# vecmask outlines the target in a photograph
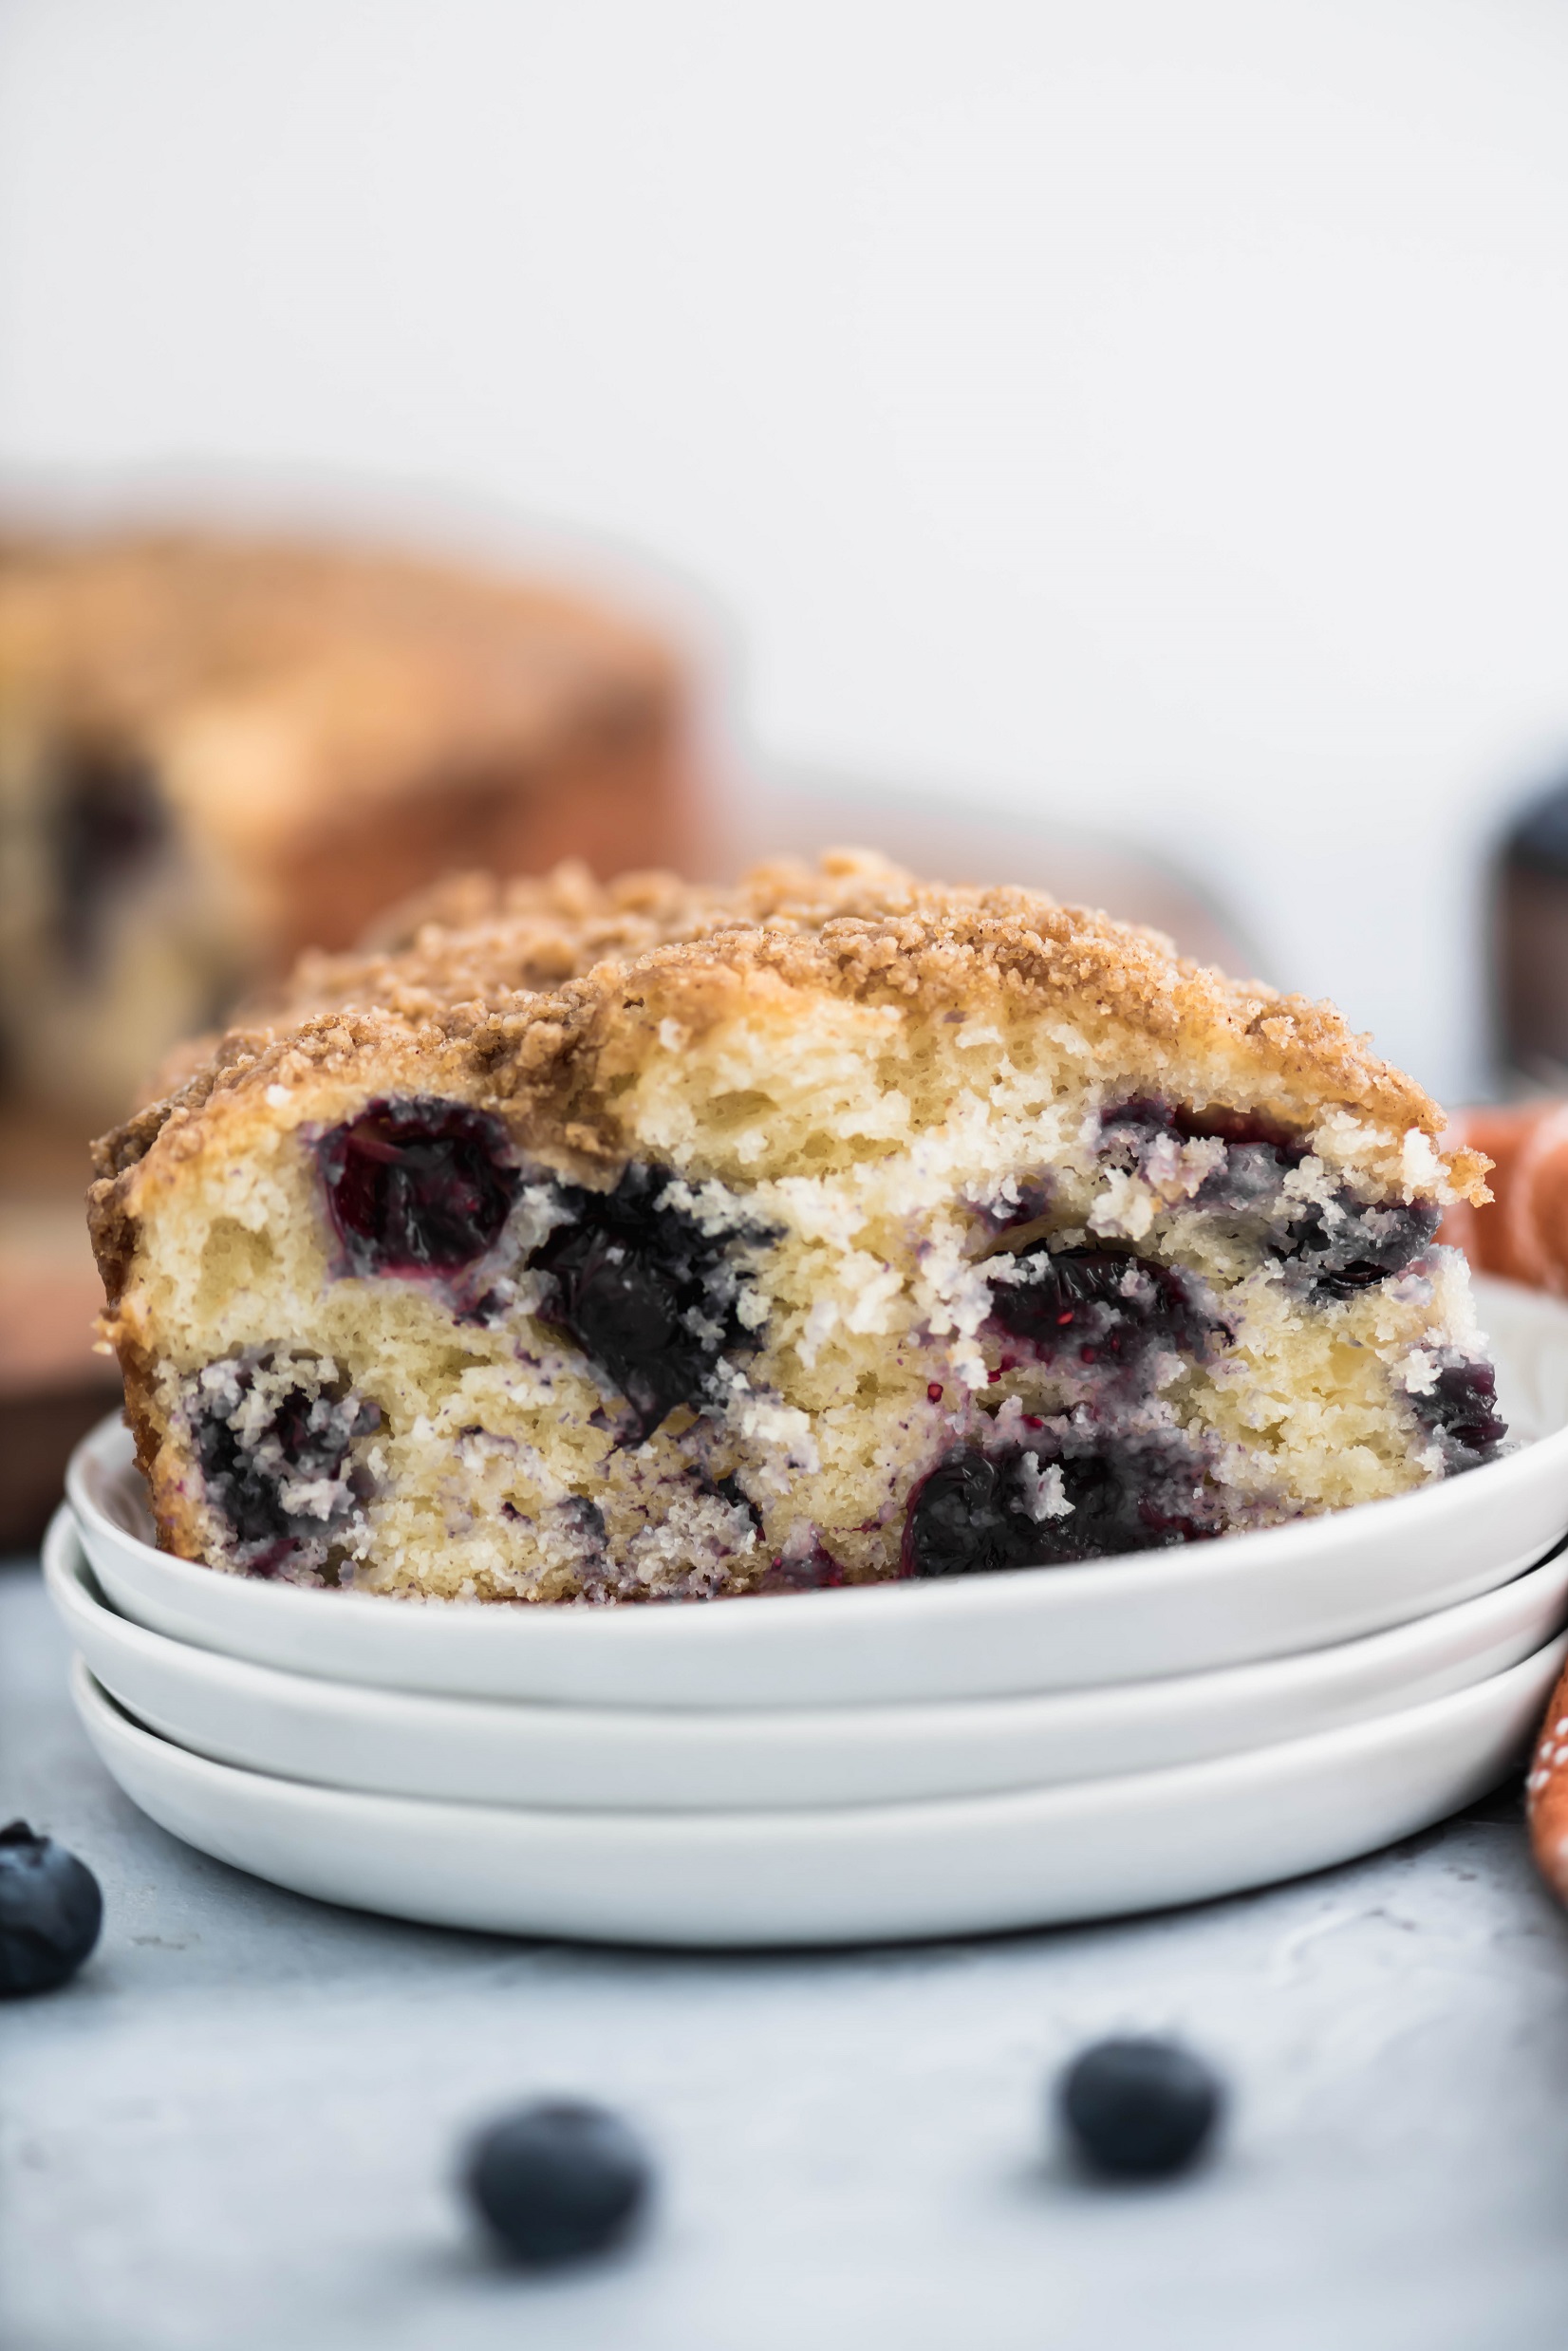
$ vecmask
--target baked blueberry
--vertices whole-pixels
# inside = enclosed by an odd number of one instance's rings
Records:
[[[625,2236],[647,2200],[651,2175],[647,2157],[636,2135],[613,2113],[586,2101],[553,2100],[533,2103],[498,2118],[477,2134],[468,2152],[464,2178],[471,2198],[503,2249],[518,2261],[536,2267],[566,2263],[599,2252]]]
[[[998,1262],[1016,1270],[1020,1278],[993,1281],[990,1321],[1012,1337],[1023,1340],[1043,1359],[1070,1352],[1081,1361],[1128,1362],[1152,1345],[1201,1353],[1209,1327],[1181,1276],[1171,1268],[1140,1259],[1130,1250],[1101,1247],[1052,1248],[1039,1241]]]
[[[672,1183],[667,1170],[631,1162],[608,1193],[562,1185],[559,1196],[569,1213],[530,1260],[553,1278],[540,1316],[564,1330],[633,1407],[637,1435],[646,1438],[676,1407],[704,1402],[720,1356],[747,1351],[756,1344],[737,1317],[738,1275],[730,1244],[736,1235],[717,1235],[667,1197]],[[750,1241],[764,1237],[755,1224],[736,1228]]]
[[[1133,1166],[1160,1135],[1172,1134],[1184,1140],[1221,1140],[1230,1148],[1264,1149],[1272,1153],[1280,1168],[1297,1166],[1307,1155],[1308,1144],[1283,1124],[1258,1111],[1239,1111],[1223,1105],[1195,1106],[1141,1096],[1101,1112],[1101,1152],[1110,1162]]]
[[[1033,1444],[988,1453],[976,1445],[954,1447],[912,1490],[905,1511],[901,1571],[905,1577],[925,1578],[1071,1562],[1201,1539],[1213,1530],[1205,1523],[1200,1473],[1177,1444],[1118,1442],[1109,1433],[1073,1441],[1072,1451],[1044,1433]]]
[[[817,1538],[805,1546],[774,1556],[755,1590],[761,1595],[819,1591],[842,1586],[846,1580],[841,1564]]]
[[[270,1576],[287,1563],[302,1545],[321,1554],[368,1492],[368,1480],[349,1463],[353,1444],[380,1425],[380,1408],[364,1398],[280,1382],[271,1357],[249,1363],[233,1361],[209,1367],[200,1379],[191,1416],[195,1450],[202,1471],[204,1499],[223,1521],[235,1546],[236,1562],[252,1575]],[[258,1383],[268,1401],[256,1402]]]
[[[1331,1204],[1292,1203],[1281,1189],[1286,1178],[1307,1156],[1308,1143],[1266,1116],[1212,1106],[1200,1110],[1139,1098],[1101,1114],[1101,1151],[1105,1164],[1137,1169],[1164,1135],[1224,1144],[1223,1163],[1210,1170],[1196,1192],[1195,1204],[1245,1228],[1259,1226],[1270,1256],[1297,1265],[1312,1278],[1313,1294],[1321,1298],[1349,1297],[1401,1272],[1432,1242],[1442,1213],[1431,1201],[1369,1203],[1342,1185]]]
[[[1431,1243],[1441,1220],[1441,1210],[1429,1201],[1381,1205],[1362,1202],[1347,1190],[1338,1195],[1336,1217],[1314,1203],[1291,1224],[1282,1255],[1311,1272],[1317,1294],[1332,1297],[1346,1297],[1397,1275]]]
[[[1412,1398],[1418,1414],[1435,1431],[1462,1466],[1467,1455],[1478,1461],[1488,1458],[1507,1434],[1506,1425],[1497,1412],[1496,1373],[1489,1364],[1473,1362],[1450,1366],[1439,1371],[1432,1390],[1426,1395]]]
[[[349,1270],[356,1275],[410,1277],[453,1275],[474,1263],[495,1246],[521,1185],[520,1171],[509,1162],[510,1142],[501,1121],[484,1112],[435,1097],[416,1096],[374,1102],[357,1118],[328,1131],[317,1148],[329,1215]]]
[[[1110,2038],[1084,2050],[1070,2065],[1057,2089],[1058,2109],[1079,2155],[1096,2171],[1129,2177],[1152,2177],[1173,2174],[1192,2162],[1213,2132],[1223,2104],[1222,2084],[1211,2067],[1178,2043],[1153,2038]]]
[[[976,1446],[954,1449],[914,1487],[907,1504],[902,1548],[903,1575],[919,1579],[991,1572],[1029,1563],[1034,1526],[1010,1505],[1005,1483],[994,1463]]]
[[[75,1973],[98,1941],[103,1917],[103,1897],[95,1876],[76,1856],[47,1836],[37,1836],[26,1822],[17,1819],[0,1830],[0,1996],[25,1995],[55,1988]]]
[[[1222,1140],[1231,1148],[1265,1149],[1273,1153],[1282,1166],[1296,1166],[1307,1154],[1308,1144],[1281,1123],[1257,1111],[1239,1111],[1222,1105],[1210,1105],[1201,1110],[1179,1104],[1172,1110],[1171,1122],[1174,1129],[1187,1139]]]
[[[1432,1212],[1406,1188],[1468,1203],[1483,1189],[1476,1152],[1444,1153],[1437,1108],[1319,1009],[1173,961],[1158,940],[1013,890],[943,889],[834,852],[817,873],[771,865],[735,892],[692,895],[665,876],[515,886],[474,925],[420,922],[418,948],[361,962],[324,998],[315,958],[297,1026],[226,1051],[182,1093],[99,1146],[92,1222],[161,1542],[183,1558],[394,1596],[548,1607],[665,1603],[1093,1560],[1391,1498],[1472,1465],[1491,1424],[1484,1397],[1433,1390],[1437,1373],[1477,1351],[1462,1262],[1424,1244]],[[298,1390],[381,1402],[387,1434],[351,1442],[337,1470],[298,1474]],[[269,1363],[244,1396],[202,1385],[229,1358]],[[1427,1390],[1448,1427],[1437,1436],[1412,1398]],[[267,1245],[235,1230],[268,1204]],[[208,1483],[252,1534],[229,1535]],[[411,1278],[344,1279],[360,1264]]]

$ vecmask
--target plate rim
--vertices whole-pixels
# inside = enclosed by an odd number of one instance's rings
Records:
[[[886,1699],[834,1706],[640,1707],[412,1692],[310,1675],[188,1645],[119,1614],[100,1592],[69,1512],[62,1509],[49,1532],[44,1565],[50,1599],[71,1643],[113,1702],[152,1735],[206,1759],[267,1776],[367,1793],[577,1813],[604,1810],[740,1813],[904,1803],[1138,1774],[1276,1745],[1404,1711],[1472,1686],[1525,1659],[1568,1626],[1568,1541],[1521,1578],[1424,1617],[1321,1649],[1177,1675],[982,1697]]]
[[[887,1803],[770,1808],[761,1812],[667,1810],[628,1813],[605,1806],[586,1811],[384,1794],[290,1779],[202,1756],[146,1727],[107,1691],[78,1654],[70,1661],[71,1691],[80,1711],[83,1698],[131,1743],[155,1751],[169,1768],[198,1780],[242,1782],[303,1811],[381,1812],[384,1817],[420,1815],[428,1824],[456,1814],[471,1824],[511,1819],[568,1843],[582,1836],[626,1835],[655,1850],[684,1838],[778,1844],[810,1829],[844,1843],[865,1820],[908,1828],[923,1814],[967,1817],[1077,1810],[1135,1811],[1154,1784],[1178,1797],[1239,1774],[1288,1779],[1307,1762],[1344,1764],[1385,1746],[1396,1748],[1506,1695],[1503,1685],[1521,1688],[1539,1675],[1548,1690],[1568,1652],[1567,1629],[1503,1671],[1422,1705],[1274,1745],[1135,1773],[1106,1775],[1089,1780]]]
[[[764,1723],[801,1739],[853,1717],[900,1718],[910,1730],[940,1718],[1021,1716],[1044,1709],[1066,1712],[1115,1698],[1141,1708],[1185,1692],[1190,1696],[1250,1677],[1280,1689],[1349,1662],[1348,1653],[1411,1646],[1460,1616],[1505,1618],[1523,1587],[1539,1577],[1562,1583],[1564,1625],[1568,1631],[1568,1536],[1511,1579],[1441,1609],[1320,1647],[1168,1675],[968,1697],[899,1699],[771,1707],[743,1702],[734,1707],[589,1705],[568,1699],[509,1698],[397,1688],[314,1674],[191,1644],[130,1618],[83,1587],[83,1576],[94,1571],[67,1505],[60,1505],[49,1524],[43,1550],[45,1578],[52,1594],[64,1584],[69,1598],[56,1607],[69,1630],[68,1608],[106,1618],[130,1648],[177,1652],[193,1675],[254,1689],[262,1696],[271,1683],[313,1699],[321,1692],[363,1714],[379,1708],[452,1717],[530,1715],[588,1728],[629,1723],[648,1732],[662,1732],[678,1723],[713,1739]]]
[[[663,1949],[775,1949],[887,1945],[1109,1919],[1236,1894],[1342,1864],[1428,1828],[1483,1794],[1524,1749],[1568,1651],[1565,1633],[1503,1672],[1421,1707],[1261,1749],[1114,1778],[899,1803],[751,1813],[574,1813],[349,1791],[283,1779],[198,1757],[140,1726],[73,1659],[70,1692],[84,1734],[109,1778],[167,1834],[266,1883],[360,1913],[507,1936]]]

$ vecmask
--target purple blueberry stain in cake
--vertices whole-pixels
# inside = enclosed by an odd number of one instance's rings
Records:
[[[330,1222],[340,1243],[345,1271],[360,1276],[426,1278],[457,1277],[488,1256],[500,1237],[524,1179],[512,1158],[510,1138],[500,1119],[461,1104],[424,1095],[383,1099],[319,1138],[317,1155]]]
[[[1150,1097],[1139,1097],[1103,1109],[1099,1115],[1101,1149],[1108,1155],[1121,1158],[1125,1164],[1137,1164],[1159,1135],[1171,1134],[1186,1141],[1219,1142],[1228,1148],[1260,1148],[1269,1150],[1284,1166],[1296,1166],[1309,1154],[1309,1140],[1264,1113],[1215,1104],[1200,1107]]]
[[[720,1364],[756,1350],[757,1336],[741,1319],[742,1250],[768,1238],[763,1226],[737,1212],[723,1229],[681,1203],[668,1171],[637,1162],[626,1165],[613,1189],[603,1193],[563,1184],[558,1188],[564,1218],[534,1251],[529,1264],[549,1278],[539,1318],[566,1334],[631,1407],[633,1441],[643,1442],[681,1405],[699,1409],[715,1399]]]
[[[1484,1362],[1460,1361],[1437,1370],[1430,1389],[1410,1398],[1417,1415],[1437,1440],[1449,1473],[1470,1468],[1494,1458],[1507,1435],[1507,1427],[1498,1411],[1494,1368]]]
[[[1228,1284],[1272,1269],[1297,1297],[1331,1309],[1373,1287],[1424,1272],[1440,1216],[1431,1201],[1368,1200],[1313,1152],[1312,1140],[1261,1114],[1138,1097],[1109,1106],[1087,1127],[1089,1199],[1016,1175],[976,1212],[980,1243],[970,1257],[986,1289],[984,1415],[994,1392],[1017,1374],[1026,1385],[984,1436],[963,1427],[911,1491],[901,1558],[905,1575],[931,1577],[1090,1558],[1206,1538],[1221,1518],[1205,1439],[1184,1436],[1165,1397],[1196,1366],[1222,1379],[1240,1319],[1226,1311]],[[1481,1459],[1503,1432],[1486,1401],[1458,1374],[1413,1403],[1455,1466]],[[1167,1259],[1199,1250],[1205,1271]],[[1029,1398],[1044,1418],[1022,1413]]]
[[[1441,1208],[1429,1200],[1368,1202],[1343,1182],[1312,1197],[1298,1172],[1312,1156],[1310,1141],[1260,1113],[1235,1111],[1219,1105],[1197,1109],[1139,1098],[1101,1112],[1099,1149],[1106,1165],[1155,1174],[1176,1141],[1214,1145],[1217,1155],[1191,1195],[1191,1204],[1256,1242],[1260,1251],[1322,1303],[1346,1298],[1405,1272],[1429,1247],[1441,1220]]]
[[[1307,1145],[1297,1142],[1271,1121],[1219,1109],[1200,1111],[1186,1105],[1141,1096],[1101,1109],[1097,1121],[1095,1154],[1106,1166],[1139,1171],[1165,1164],[1185,1148],[1194,1144],[1215,1147],[1198,1155],[1200,1165],[1222,1166],[1224,1154],[1235,1148],[1273,1150],[1289,1165],[1305,1156]]]
[[[1042,1426],[1024,1442],[955,1446],[913,1488],[907,1502],[901,1553],[901,1574],[922,1579],[1073,1562],[1203,1539],[1215,1531],[1199,1463],[1171,1432],[1116,1434],[1070,1422]]]
[[[954,1447],[913,1487],[907,1503],[900,1557],[901,1575],[920,1579],[996,1571],[1037,1562],[1034,1526],[1015,1502],[1010,1505],[1004,1479],[979,1446]]]
[[[209,1366],[194,1380],[187,1410],[206,1503],[224,1530],[233,1564],[251,1576],[321,1576],[332,1551],[357,1520],[371,1488],[367,1469],[354,1455],[359,1441],[373,1434],[382,1422],[379,1407],[352,1391],[335,1393],[336,1382],[321,1385],[325,1366],[262,1356],[252,1361],[231,1360]]]
[[[1201,1110],[1179,1104],[1171,1107],[1171,1128],[1185,1138],[1222,1142],[1230,1149],[1263,1149],[1272,1152],[1279,1163],[1289,1167],[1298,1165],[1311,1148],[1307,1140],[1279,1122],[1255,1110],[1243,1111],[1214,1104]]]
[[[1368,1203],[1343,1188],[1328,1209],[1313,1202],[1288,1227],[1288,1244],[1277,1251],[1281,1259],[1311,1276],[1315,1295],[1323,1298],[1346,1298],[1403,1273],[1430,1246],[1441,1220],[1441,1209],[1431,1202]]]
[[[1198,1301],[1194,1285],[1174,1268],[1141,1259],[1129,1249],[1102,1246],[1054,1248],[1036,1241],[1023,1251],[987,1261],[992,1287],[990,1322],[1011,1339],[1025,1343],[1036,1358],[1046,1362],[1072,1354],[1081,1365],[1102,1361],[1125,1367],[1154,1349],[1202,1354],[1216,1325]]]
[[[1146,1098],[1125,1103],[1101,1112],[1097,1153],[1106,1166],[1145,1175],[1157,1185],[1176,1175],[1178,1190],[1199,1207],[1240,1222],[1243,1227],[1263,1222],[1279,1213],[1286,1181],[1310,1154],[1310,1143],[1266,1116],[1211,1106],[1202,1110]]]
[[[842,1564],[825,1545],[816,1527],[798,1529],[780,1552],[772,1558],[760,1580],[752,1588],[756,1595],[775,1595],[842,1588],[846,1581]]]

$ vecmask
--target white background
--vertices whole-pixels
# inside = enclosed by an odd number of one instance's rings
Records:
[[[1479,883],[1484,847],[1515,802],[1568,759],[1568,11],[1544,0],[12,0],[0,10],[0,467],[15,491],[94,501],[198,493],[408,517],[614,569],[674,604],[726,658],[732,727],[768,757],[842,767],[942,796],[1092,822],[1183,858],[1227,894],[1279,980],[1327,993],[1439,1091],[1468,1092],[1483,1073]]]

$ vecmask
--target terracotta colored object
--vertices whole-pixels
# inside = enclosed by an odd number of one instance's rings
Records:
[[[1447,1214],[1440,1238],[1462,1248],[1475,1268],[1568,1297],[1568,1102],[1553,1098],[1506,1107],[1486,1107],[1456,1112],[1448,1138],[1485,1153],[1494,1163],[1488,1181],[1493,1200],[1478,1207],[1465,1203]]]
[[[1478,1207],[1465,1203],[1447,1213],[1440,1237],[1462,1247],[1475,1268],[1568,1297],[1568,1101],[1549,1097],[1508,1107],[1487,1107],[1457,1112],[1448,1137],[1486,1153],[1495,1162],[1489,1180],[1493,1200]],[[1559,1897],[1568,1902],[1568,1674],[1566,1670],[1552,1693],[1526,1784],[1532,1844],[1539,1866]]]
[[[1537,1745],[1527,1783],[1528,1813],[1533,1849],[1539,1866],[1559,1896],[1568,1902],[1568,1672],[1566,1669],[1554,1689]]]

